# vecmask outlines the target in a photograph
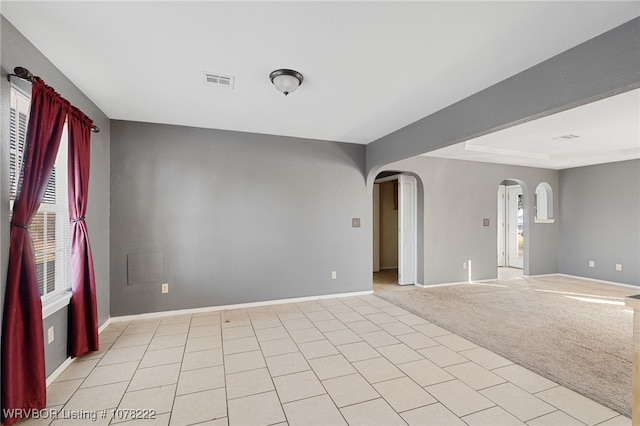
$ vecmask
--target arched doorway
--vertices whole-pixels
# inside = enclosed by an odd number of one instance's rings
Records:
[[[419,285],[418,262],[418,254],[421,250],[422,245],[418,238],[419,232],[422,228],[420,217],[422,210],[419,206],[419,178],[413,174],[400,172],[381,172],[376,177],[373,184],[373,276],[374,289],[380,285]]]

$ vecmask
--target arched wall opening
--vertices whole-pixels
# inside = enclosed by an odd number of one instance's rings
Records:
[[[424,273],[424,188],[421,178],[411,171],[380,168],[370,173],[367,184],[369,192],[372,196],[372,222],[373,226],[372,251],[372,281],[376,290],[376,285],[422,285]]]

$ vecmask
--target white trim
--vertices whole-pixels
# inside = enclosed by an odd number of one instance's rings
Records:
[[[436,284],[430,284],[428,285],[415,283],[414,285],[420,288],[432,288],[439,287],[454,286],[467,284],[471,285],[475,283],[479,283],[496,281],[497,279],[498,278],[494,278],[490,279],[479,280],[467,281],[455,282]]]
[[[608,281],[591,278],[571,275],[559,273],[555,274],[547,274],[550,275],[556,275],[565,277],[590,281],[606,284],[636,289],[640,291],[640,286],[636,285],[620,283],[611,281]],[[537,275],[534,277],[540,277],[545,275]]]
[[[99,327],[98,332],[100,335],[111,323],[111,318],[109,318]]]
[[[440,287],[453,286],[467,284],[471,284],[471,282],[467,281],[464,281],[460,282],[455,282],[436,284],[421,284],[422,288],[431,288]]]
[[[398,266],[388,266],[384,267],[380,267],[380,270],[387,270],[398,269]]]
[[[63,363],[46,378],[46,385],[47,387],[56,379],[72,364],[74,360],[70,357],[68,357]]]
[[[298,303],[326,299],[361,296],[374,294],[373,290],[364,291],[313,296],[285,299],[279,299],[266,301],[243,303],[237,304],[177,310],[156,312],[115,317],[110,317],[110,322],[114,323],[134,320],[151,319],[162,317],[211,312],[234,309],[248,308],[291,303]]]
[[[482,283],[495,281],[499,280],[496,278],[490,278],[492,279],[475,280],[474,280],[468,283],[471,284],[478,283]]]
[[[71,291],[67,291],[53,298],[42,304],[42,316],[43,320],[65,307],[69,305],[72,295]]]
[[[554,223],[555,221],[555,219],[534,219],[535,224],[536,223],[547,224]]]
[[[46,378],[46,388],[65,371],[77,358],[67,357],[64,362]],[[98,332],[100,334],[106,329],[111,322],[111,318],[108,318],[103,325],[99,327]]]

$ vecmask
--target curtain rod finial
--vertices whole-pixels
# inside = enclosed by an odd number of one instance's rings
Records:
[[[28,81],[33,82],[35,79],[34,75],[27,69],[23,67],[14,67],[14,72],[17,77]]]

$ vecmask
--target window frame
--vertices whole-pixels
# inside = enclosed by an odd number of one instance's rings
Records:
[[[34,249],[37,263],[38,258],[54,257],[53,291],[47,291],[48,281],[38,282],[38,286],[43,289],[41,296],[44,318],[55,312],[68,304],[71,297],[71,255],[70,238],[71,228],[69,219],[67,161],[68,163],[68,142],[67,127],[65,123],[58,152],[56,158],[53,172],[48,185],[53,185],[55,192],[48,191],[47,195],[50,200],[53,194],[54,203],[42,202],[36,215],[44,214],[43,224],[41,249],[37,249],[34,243]],[[15,138],[26,137],[26,125],[28,125],[31,96],[23,89],[17,85],[11,83],[11,93],[10,110],[15,111],[10,118],[11,123],[15,120],[15,127],[10,125],[8,145],[10,155],[16,155],[14,162],[9,161],[9,217],[12,216],[15,195],[17,194],[18,180],[24,152],[24,141],[21,148],[19,141]],[[54,246],[47,244],[47,216],[55,214]],[[27,118],[24,132],[20,132],[19,126],[21,113]],[[47,263],[45,260],[43,268],[43,277],[47,277]],[[33,229],[30,225],[30,233],[35,243]],[[13,172],[14,179],[10,179]]]

